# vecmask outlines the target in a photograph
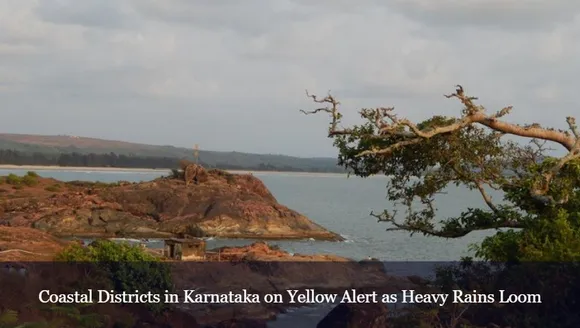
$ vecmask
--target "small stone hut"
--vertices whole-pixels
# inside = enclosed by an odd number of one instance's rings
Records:
[[[189,238],[183,239],[174,238],[165,240],[164,255],[165,256],[171,259],[177,260],[181,260],[184,258],[199,258],[205,256],[206,245],[206,241],[196,238]]]

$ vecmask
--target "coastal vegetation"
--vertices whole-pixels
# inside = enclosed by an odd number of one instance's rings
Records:
[[[459,117],[434,116],[421,122],[413,122],[397,115],[392,107],[360,109],[361,124],[342,128],[340,102],[330,95],[323,97],[307,94],[320,108],[302,112],[306,114],[327,113],[330,117],[329,136],[338,150],[339,164],[361,178],[380,173],[395,177],[388,182],[387,197],[392,209],[399,205],[407,209],[403,213],[386,210],[371,214],[380,222],[386,222],[388,231],[401,231],[443,238],[460,238],[476,230],[489,230],[497,232],[472,247],[474,258],[465,258],[459,267],[446,267],[439,270],[433,285],[449,290],[456,288],[484,293],[505,289],[541,293],[548,300],[543,304],[503,304],[454,305],[450,307],[421,307],[428,327],[479,327],[492,323],[502,327],[565,327],[578,326],[580,318],[570,306],[578,301],[578,266],[574,264],[580,257],[580,131],[573,117],[566,117],[567,129],[546,128],[537,123],[522,125],[507,122],[505,118],[512,110],[511,105],[491,114],[458,85],[456,91],[445,97],[458,100],[463,108]],[[436,196],[445,192],[447,187],[462,185],[480,194],[487,208],[466,208],[456,217],[442,218],[436,215]],[[549,150],[551,146],[557,146],[566,153],[559,157]],[[490,189],[503,195],[503,200],[491,199]],[[418,326],[418,321],[405,323],[410,326]]]
[[[238,152],[222,152],[206,150],[199,150],[196,158],[192,149],[167,146],[146,145],[116,141],[77,137],[5,134],[0,134],[0,165],[21,165],[79,167],[106,167],[131,168],[172,169],[179,160],[196,161],[204,167],[232,170],[274,171],[345,173],[344,169],[337,165],[335,158],[303,158],[272,154],[254,154]]]
[[[24,186],[32,187],[38,184],[38,180],[39,176],[36,172],[32,171],[28,171],[24,176],[19,176],[14,174],[10,174],[4,177],[0,177],[0,185],[5,184],[10,185],[17,188]]]
[[[19,311],[8,308],[0,309],[0,328],[44,328],[69,327],[92,328],[110,327],[123,328],[135,327],[138,319],[134,312],[148,313],[145,317],[161,318],[164,313],[171,310],[167,304],[151,302],[127,309],[121,304],[113,304],[115,308],[105,305],[93,303],[83,299],[91,289],[95,294],[97,290],[109,291],[107,297],[133,294],[137,291],[149,291],[153,294],[161,294],[173,290],[173,283],[169,265],[140,247],[106,240],[98,240],[85,247],[78,243],[71,243],[55,254],[53,263],[36,263],[37,270],[43,273],[41,279],[52,278],[48,281],[44,281],[43,286],[52,288],[48,292],[53,296],[71,296],[78,293],[79,301],[72,302],[68,301],[51,304],[25,305],[27,311]],[[28,284],[35,284],[34,278],[26,277],[27,280],[32,279]],[[6,284],[15,277],[7,277]],[[97,295],[92,295],[91,299],[96,299]],[[31,300],[21,300],[25,303]],[[17,280],[17,284],[23,283]]]
[[[169,266],[158,257],[148,252],[144,248],[124,242],[120,243],[104,239],[97,239],[86,247],[78,243],[71,244],[55,256],[55,262],[65,262],[74,265],[84,266],[91,271],[89,281],[80,281],[87,286],[76,286],[75,290],[84,290],[100,285],[100,289],[131,293],[138,291],[149,291],[154,294],[163,294],[174,290]],[[166,304],[161,303],[149,303],[148,305],[154,313],[159,314],[166,308]],[[95,277],[102,278],[101,284],[95,282]]]

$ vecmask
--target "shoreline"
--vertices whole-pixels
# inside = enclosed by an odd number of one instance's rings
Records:
[[[150,173],[163,172],[168,173],[172,169],[168,169],[130,168],[102,167],[84,167],[62,166],[48,166],[20,165],[0,164],[0,170],[18,170],[41,171],[86,171],[109,172],[137,172]],[[345,176],[346,176],[346,173],[316,172],[281,171],[269,171],[247,170],[226,170],[225,171],[236,174],[246,174],[250,173],[267,174],[278,174],[309,175]]]

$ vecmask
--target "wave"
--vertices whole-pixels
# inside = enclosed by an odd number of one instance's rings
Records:
[[[110,238],[110,240],[115,241],[126,241],[130,242],[141,243],[142,241],[141,239],[125,238]]]
[[[344,238],[344,243],[352,243],[355,241],[353,240],[352,240],[350,236],[345,234],[340,234],[341,237]]]

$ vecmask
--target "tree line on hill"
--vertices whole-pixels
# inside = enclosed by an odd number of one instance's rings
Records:
[[[127,155],[113,153],[101,154],[89,153],[91,154],[71,153],[48,154],[37,152],[30,153],[7,149],[0,149],[0,165],[27,165],[50,166],[75,167],[105,167],[132,168],[167,169],[176,167],[181,158]],[[211,166],[200,159],[199,164],[209,168],[217,168],[229,170],[281,171],[298,172],[305,172],[338,173],[343,172],[340,167],[330,168],[279,166],[272,165],[268,163],[263,163],[253,166],[244,166],[225,163],[217,163]]]

